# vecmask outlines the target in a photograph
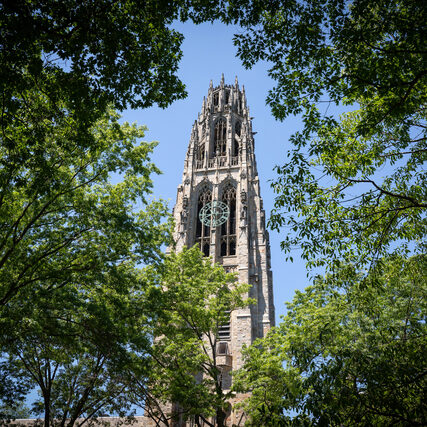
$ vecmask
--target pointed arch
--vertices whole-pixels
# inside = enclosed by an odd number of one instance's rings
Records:
[[[204,224],[200,220],[199,215],[202,208],[208,203],[212,202],[212,192],[207,184],[203,184],[199,191],[199,195],[197,200],[196,219],[195,217],[196,229],[195,244],[199,245],[200,249],[204,254],[205,256],[209,256],[210,252],[210,227]]]
[[[241,123],[242,122],[238,121],[235,123],[234,130],[234,134],[232,152],[232,156],[234,157],[238,156],[239,152],[240,139],[241,133]]]
[[[229,104],[230,96],[230,90],[228,89],[226,90],[225,91],[225,103],[226,105]]]
[[[203,162],[205,155],[205,142],[203,141],[199,143],[197,147],[197,160],[201,162]]]
[[[236,255],[236,188],[231,182],[227,182],[224,187],[221,200],[229,207],[230,214],[226,222],[221,225],[220,252],[220,256],[231,256]]]
[[[218,107],[219,103],[219,92],[215,92],[213,95],[213,103],[214,107]]]
[[[226,156],[226,142],[227,124],[226,119],[221,117],[217,121],[215,124],[214,133],[214,138],[213,157],[218,156]]]

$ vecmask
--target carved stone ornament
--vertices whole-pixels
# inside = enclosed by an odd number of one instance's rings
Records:
[[[245,190],[242,190],[241,193],[241,202],[244,204],[248,203],[247,202],[247,194]]]
[[[182,204],[184,209],[187,209],[188,207],[188,198],[189,197],[185,196],[184,195]]]
[[[246,179],[247,176],[245,171],[242,171],[241,175],[240,175],[242,179]]]
[[[243,204],[240,213],[240,227],[241,229],[245,229],[247,226],[247,206]]]

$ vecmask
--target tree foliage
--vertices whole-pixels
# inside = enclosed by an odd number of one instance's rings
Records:
[[[114,271],[119,263],[144,261],[160,259],[159,246],[167,236],[167,227],[157,224],[166,210],[161,203],[155,202],[149,205],[146,198],[151,189],[150,174],[159,170],[149,161],[149,155],[155,144],[136,142],[145,133],[143,128],[127,124],[119,125],[117,114],[109,113],[92,128],[92,137],[89,145],[85,147],[79,140],[74,140],[74,122],[67,120],[61,123],[47,124],[45,139],[36,141],[31,145],[17,142],[12,146],[2,146],[1,151],[4,168],[0,171],[2,181],[0,210],[1,220],[0,300],[3,310],[7,310],[7,304],[20,294],[20,299],[35,298],[39,292],[49,293],[72,283],[88,284],[107,272]],[[122,174],[116,185],[111,183],[112,174]],[[147,209],[134,212],[133,208],[136,201]]]
[[[276,167],[278,177],[272,186],[277,195],[270,222],[271,228],[279,230],[283,227],[290,231],[283,240],[282,247],[286,252],[299,246],[310,267],[324,265],[331,269],[341,259],[360,263],[373,262],[384,253],[400,249],[423,250],[421,243],[425,235],[426,181],[424,165],[426,158],[426,114],[427,74],[425,41],[427,34],[425,5],[418,1],[385,0],[373,3],[367,0],[329,0],[291,1],[283,0],[266,4],[255,25],[246,26],[247,31],[234,37],[243,65],[250,67],[260,60],[270,63],[269,75],[276,82],[267,99],[274,116],[281,120],[292,114],[302,115],[304,128],[291,137],[287,163]],[[327,111],[330,104],[351,106],[355,110],[338,118]]]
[[[38,387],[41,393],[38,413],[44,412],[46,426],[55,417],[71,425],[77,416],[92,416],[108,410],[118,411],[129,405],[123,400],[121,370],[133,361],[133,367],[143,369],[149,334],[145,328],[150,313],[135,311],[145,286],[136,279],[140,264],[158,263],[162,257],[160,246],[169,241],[169,224],[163,224],[167,210],[163,202],[149,202],[152,173],[159,173],[149,158],[155,143],[140,142],[145,128],[121,123],[113,108],[164,106],[185,95],[184,86],[176,76],[182,36],[169,27],[177,15],[178,5],[156,1],[87,2],[83,1],[18,0],[2,2],[0,6],[0,91],[1,95],[0,148],[0,339],[2,363],[1,370],[0,403],[10,410],[31,387]]]
[[[3,368],[15,381],[10,381],[1,397],[7,403],[13,394],[20,395],[33,386],[40,390],[41,400],[34,408],[34,413],[44,413],[45,425],[50,425],[54,417],[70,426],[80,416],[91,418],[102,412],[118,412],[129,407],[125,392],[127,386],[120,371],[143,365],[152,336],[147,329],[149,312],[144,310],[141,300],[145,287],[138,279],[139,263],[159,263],[162,257],[161,245],[169,240],[170,225],[164,221],[167,208],[163,202],[148,200],[152,185],[150,175],[159,171],[150,161],[150,154],[156,143],[140,142],[145,129],[136,125],[118,124],[119,116],[110,110],[91,127],[87,147],[75,134],[75,121],[69,118],[60,122],[43,121],[44,135],[30,144],[19,144],[0,147],[5,167],[0,172],[3,183],[0,211],[2,227],[0,337],[4,359]],[[48,102],[38,93],[30,93],[34,114]],[[17,135],[15,141],[25,132],[25,126],[15,126],[7,132]]]
[[[266,337],[247,350],[244,368],[237,376],[237,388],[253,391],[246,404],[253,425],[425,425],[427,418],[425,402],[427,395],[426,369],[427,363],[425,351],[426,343],[427,283],[425,255],[406,260],[400,258],[381,260],[381,273],[368,275],[368,280],[363,280],[364,275],[351,266],[342,267],[336,275],[319,278],[303,292],[297,292],[282,323]]]
[[[252,301],[246,297],[250,285],[238,284],[234,274],[226,273],[221,265],[212,265],[210,258],[204,258],[197,246],[177,254],[172,253],[165,260],[164,267],[160,274],[150,267],[146,270],[147,278],[153,285],[153,298],[161,314],[157,320],[154,330],[156,338],[151,349],[151,363],[148,387],[140,388],[138,396],[144,396],[146,407],[150,415],[162,425],[167,425],[171,417],[187,420],[192,418],[197,425],[214,425],[223,426],[230,407],[229,401],[232,396],[226,381],[231,372],[221,364],[218,352],[219,328],[230,321],[230,312],[247,306]],[[216,417],[215,424],[212,424],[211,417]],[[172,401],[175,407],[169,407]]]
[[[81,425],[100,415],[111,414],[129,415],[131,411],[129,400],[129,388],[125,373],[135,367],[140,371],[141,365],[145,366],[151,336],[148,332],[146,315],[142,314],[143,304],[144,284],[137,280],[135,266],[127,263],[116,270],[115,274],[104,275],[101,282],[93,281],[87,286],[66,286],[53,293],[46,294],[44,304],[39,301],[32,308],[28,307],[21,321],[19,330],[12,330],[6,356],[2,364],[10,379],[15,379],[38,391],[38,398],[32,403],[32,414],[43,416],[46,426],[66,426]]]
[[[1,2],[1,59],[2,67],[0,80],[3,97],[3,108],[8,116],[24,100],[13,97],[35,86],[52,99],[68,98],[72,101],[74,109],[91,117],[100,104],[113,103],[115,108],[122,109],[126,107],[147,107],[156,103],[162,107],[169,105],[172,101],[185,95],[184,87],[175,74],[181,57],[180,45],[182,41],[182,35],[168,27],[177,16],[178,6],[164,1],[147,1],[143,2],[128,0],[116,2],[102,1],[92,2],[69,0],[59,2],[48,0],[20,0]],[[82,113],[78,118],[85,119]]]

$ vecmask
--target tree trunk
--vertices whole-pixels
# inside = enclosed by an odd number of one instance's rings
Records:
[[[50,423],[50,394],[46,394],[44,397],[44,406],[45,410],[44,425],[45,427],[49,427]]]
[[[226,414],[222,409],[218,409],[216,413],[217,426],[220,427],[225,427]]]

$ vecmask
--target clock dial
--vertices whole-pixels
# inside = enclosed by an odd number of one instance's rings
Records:
[[[211,203],[207,203],[200,211],[199,215],[199,219],[204,225],[209,226],[214,228],[221,225],[226,222],[229,216],[230,212],[229,207],[225,203],[218,201],[212,201]]]

